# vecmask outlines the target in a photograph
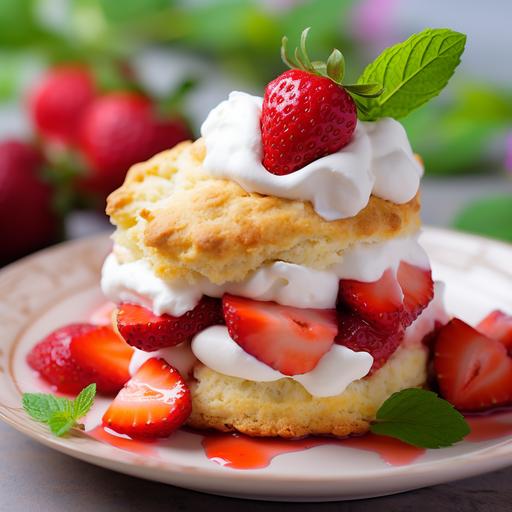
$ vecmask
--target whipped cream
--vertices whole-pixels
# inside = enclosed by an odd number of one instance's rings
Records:
[[[166,281],[156,276],[147,261],[142,259],[127,263],[120,264],[114,254],[108,256],[103,266],[101,282],[103,293],[114,302],[128,302],[141,305],[150,309],[157,315],[166,313],[175,316],[180,316],[195,307],[203,295],[220,298],[225,292],[257,300],[276,302],[280,304],[293,307],[327,309],[335,307],[340,279],[352,279],[368,282],[378,280],[387,268],[396,269],[402,260],[420,267],[429,268],[428,257],[415,236],[410,236],[379,243],[363,244],[355,244],[344,252],[342,261],[323,271],[281,261],[265,265],[256,270],[242,282],[229,282],[222,285],[215,285],[204,277],[193,283],[182,281]]]
[[[134,349],[134,353],[131,359],[129,367],[129,373],[133,376],[146,361],[152,358],[162,358],[179,371],[182,376],[186,379],[191,375],[193,367],[197,361],[197,359],[193,353],[189,342],[185,342],[176,346],[163,348],[156,351],[150,352],[143,351],[138,349]]]
[[[262,151],[260,121],[263,98],[236,91],[210,112],[201,129],[206,148],[206,156],[203,166],[211,175],[231,180],[239,184],[246,191],[285,198],[312,202],[315,212],[328,221],[346,218],[354,216],[366,206],[371,194],[399,204],[410,201],[417,193],[423,168],[415,158],[403,126],[394,119],[386,118],[373,122],[358,122],[351,142],[337,152],[318,159],[291,174],[280,176],[269,173],[262,164]]]

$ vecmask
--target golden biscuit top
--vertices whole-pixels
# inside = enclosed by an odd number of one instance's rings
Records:
[[[333,221],[326,221],[316,213],[310,203],[247,192],[234,182],[209,176],[201,166],[206,152],[201,138],[194,143],[185,142],[131,168],[123,185],[108,197],[107,213],[117,228],[114,237],[115,242],[126,249],[124,259],[146,258],[152,265],[157,275],[170,279],[184,278],[192,281],[201,275],[218,284],[241,280],[262,264],[280,260],[322,269],[342,260],[344,250],[355,243],[381,241],[415,232],[420,226],[418,196],[405,204],[400,205],[372,196],[367,206],[354,217]]]

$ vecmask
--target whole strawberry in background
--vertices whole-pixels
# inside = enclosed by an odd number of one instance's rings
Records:
[[[86,162],[89,172],[83,183],[89,189],[105,196],[121,184],[128,169],[131,165],[149,158],[156,153],[172,147],[179,142],[190,138],[191,134],[185,123],[178,117],[159,118],[151,101],[141,94],[129,92],[115,92],[97,98],[89,106],[80,121],[78,148]]]
[[[320,61],[311,61],[306,50],[306,41],[309,29],[305,29],[301,37],[301,51],[296,50],[294,62],[286,56],[287,39],[283,37],[282,50],[283,61],[292,69],[283,73],[267,85],[263,100],[261,119],[261,126],[263,153],[263,164],[268,171],[279,176],[294,172],[311,162],[326,155],[334,153],[350,143],[357,123],[357,108],[363,108],[352,96],[374,97],[383,92],[378,84],[364,84],[342,85],[344,73],[344,58],[340,51],[335,48],[325,63]]]
[[[29,111],[37,132],[44,138],[58,141],[64,143],[70,143],[75,140],[77,128],[77,122],[81,117],[84,111],[96,95],[96,87],[92,74],[86,67],[78,65],[68,65],[50,69],[35,86],[31,92],[29,102]]]
[[[58,223],[52,208],[52,190],[40,177],[43,160],[39,152],[34,148],[26,143],[14,140],[0,142],[0,236],[2,240],[0,247],[0,261],[5,262],[39,248],[55,240]]]

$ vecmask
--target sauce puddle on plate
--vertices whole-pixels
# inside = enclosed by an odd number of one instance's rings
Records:
[[[301,440],[294,440],[255,438],[237,434],[209,434],[204,437],[202,444],[207,457],[220,465],[236,469],[260,469],[268,466],[274,457],[283,454],[301,451],[318,446],[329,445],[335,445],[375,452],[388,464],[397,466],[410,464],[424,453],[424,449],[413,447],[393,438],[368,434],[363,436],[343,439],[325,438],[308,438]]]
[[[156,441],[141,441],[118,435],[111,434],[100,425],[86,432],[87,435],[99,441],[110,445],[125,451],[128,451],[142,456],[151,457],[158,457],[158,453],[156,449]]]
[[[512,435],[512,419],[511,415],[489,414],[491,415],[471,416],[467,416],[466,419],[470,426],[471,430],[470,434],[465,439],[466,441],[473,442],[478,442],[492,440]]]

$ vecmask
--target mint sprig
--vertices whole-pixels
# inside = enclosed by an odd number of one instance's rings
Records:
[[[48,394],[38,393],[24,393],[22,400],[23,407],[30,416],[37,421],[44,423],[48,425],[53,434],[60,437],[67,433],[73,428],[78,428],[83,430],[83,425],[78,421],[87,414],[93,405],[96,392],[96,384],[91,384],[83,389],[77,397],[73,400]]]
[[[393,437],[411,445],[423,448],[438,448],[450,446],[461,440],[470,433],[470,428],[462,415],[448,402],[440,398],[433,392],[416,388],[410,388],[395,393],[388,398],[377,412],[376,419],[370,428],[373,433]]]
[[[447,29],[426,29],[406,40],[385,50],[375,61],[368,65],[357,81],[361,84],[375,81],[385,89],[382,94],[375,98],[358,98],[357,102],[360,112],[360,119],[371,121],[381,117],[401,118],[439,94],[453,74],[460,61],[466,43],[466,35]]]

